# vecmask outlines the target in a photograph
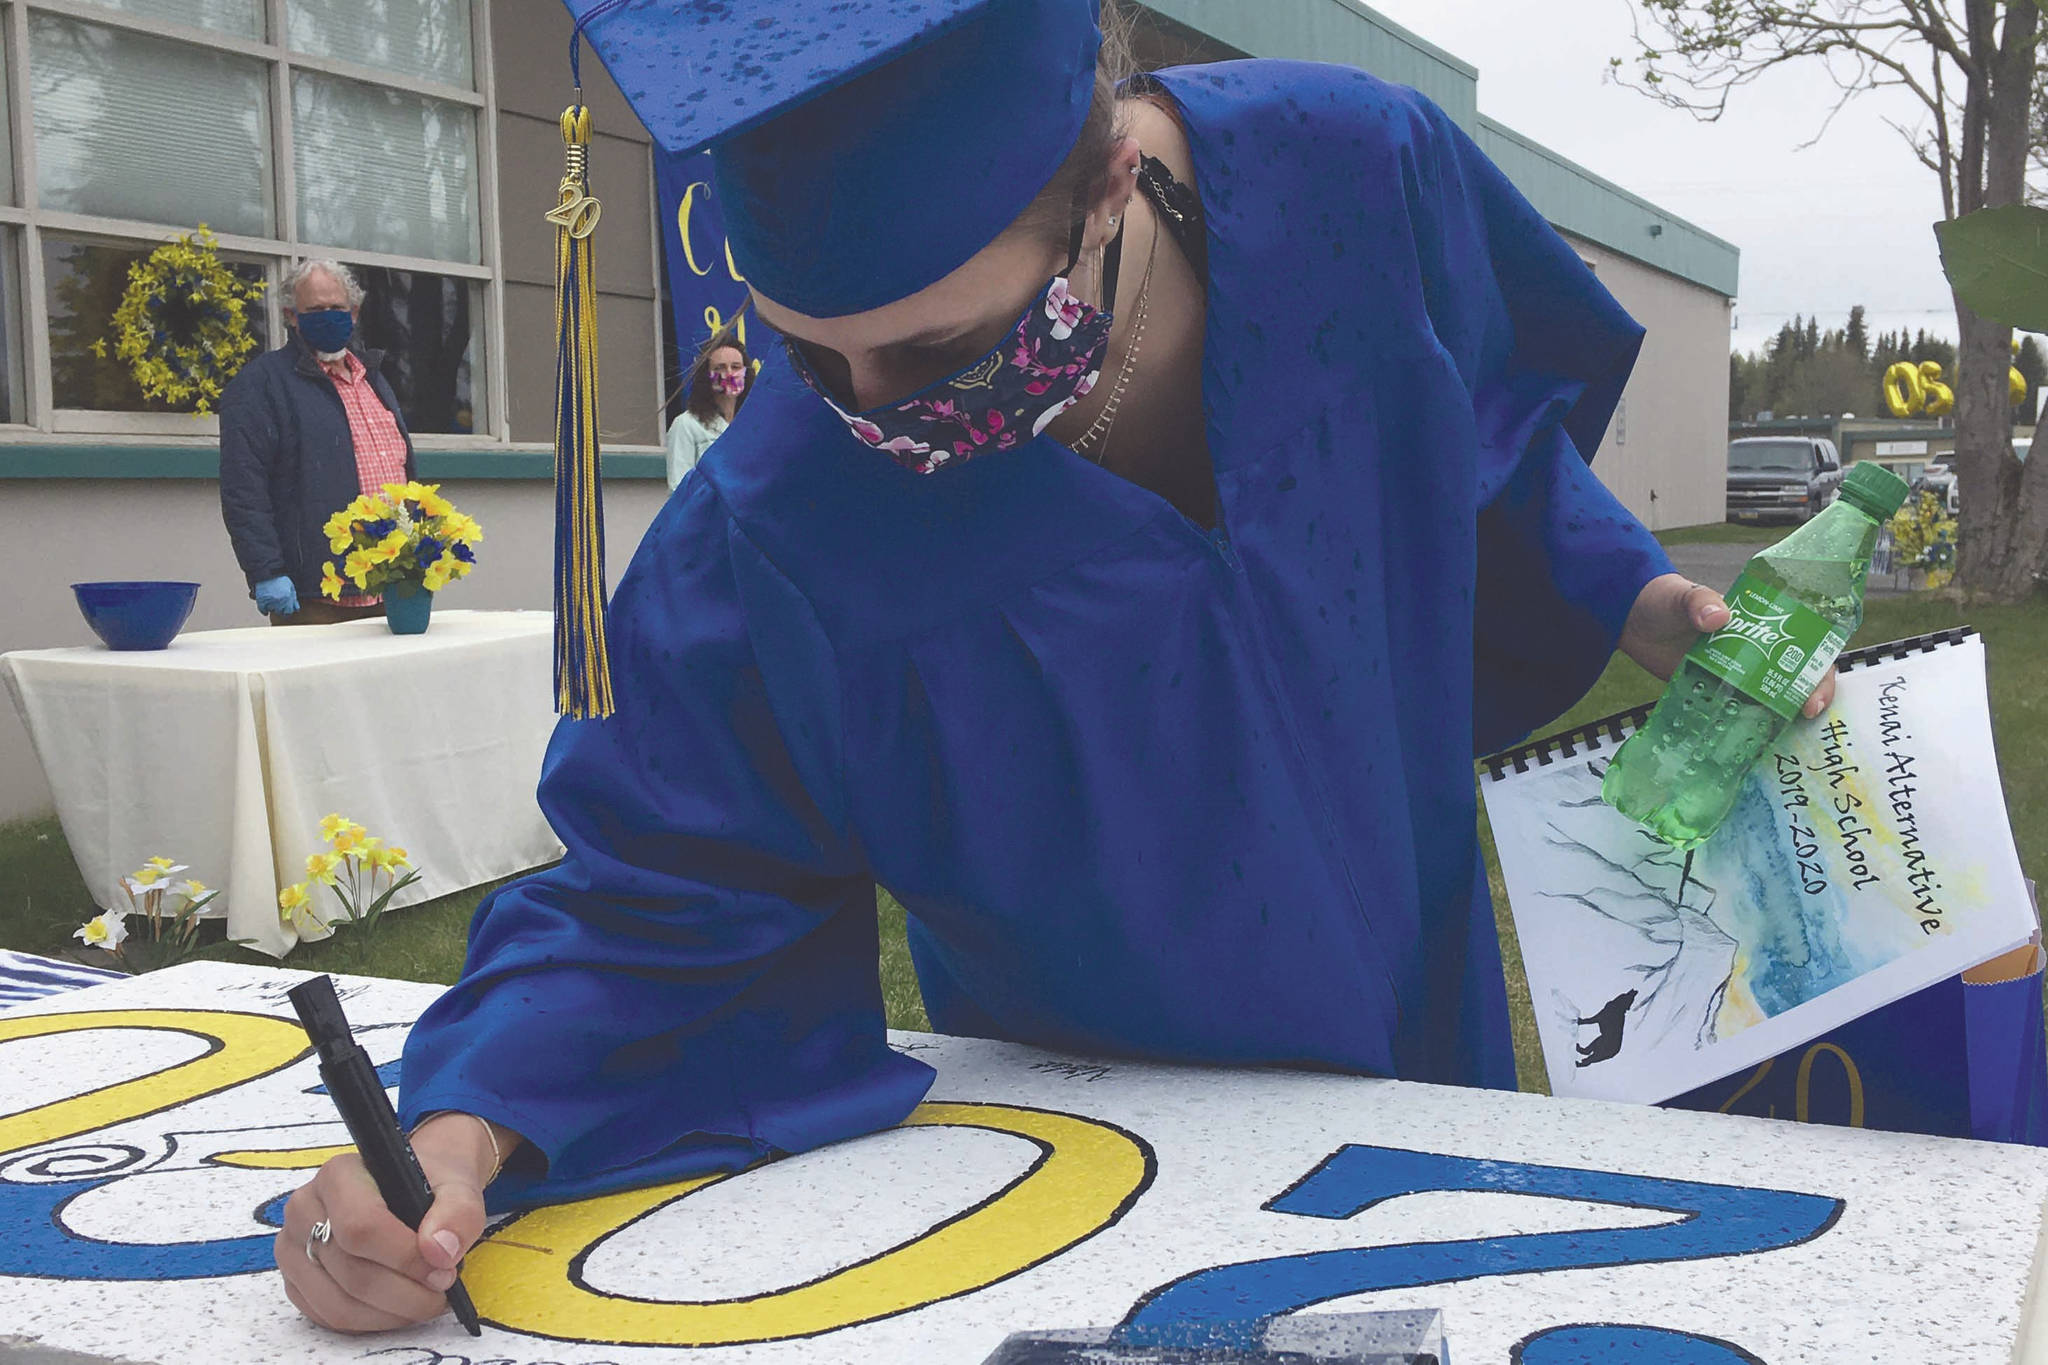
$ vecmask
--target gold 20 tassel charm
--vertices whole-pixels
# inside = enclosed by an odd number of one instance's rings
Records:
[[[579,719],[607,717],[614,711],[605,626],[606,582],[598,437],[596,299],[592,237],[602,206],[588,192],[589,109],[579,101],[560,116],[567,168],[558,188],[558,204],[545,218],[557,228],[556,538],[554,596],[556,657],[555,680],[558,713]]]

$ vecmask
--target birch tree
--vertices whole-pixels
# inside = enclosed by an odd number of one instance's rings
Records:
[[[1841,94],[1830,121],[1868,92],[1894,88],[1910,97],[1916,117],[1891,121],[1911,153],[1939,180],[1945,223],[2028,200],[2030,165],[2039,173],[2039,88],[2046,0],[1634,0],[1636,53],[1613,61],[1616,78],[1665,104],[1712,121],[1750,84],[1775,67],[1796,67],[1832,82]],[[2021,463],[2011,449],[2008,386],[2012,328],[1983,315],[1959,294],[1955,298],[1959,343],[1955,384],[1958,475],[1962,507],[1962,542],[1955,588],[1968,598],[2009,602],[2029,597],[2048,562],[2048,458]],[[2014,268],[2048,280],[2048,240],[2032,229]],[[2012,320],[1976,290],[1971,298]]]

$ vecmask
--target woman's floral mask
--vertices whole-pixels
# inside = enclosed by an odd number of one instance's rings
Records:
[[[1057,276],[1001,343],[978,361],[907,399],[857,414],[847,412],[831,396],[794,345],[786,343],[793,366],[806,383],[838,413],[862,442],[886,453],[911,472],[926,474],[984,452],[1010,449],[1040,434],[1051,421],[1093,391],[1110,338],[1111,316],[1072,296],[1066,278]]]
[[[714,372],[709,376],[714,391],[736,396],[745,391],[746,377],[744,371],[735,371],[727,372]]]

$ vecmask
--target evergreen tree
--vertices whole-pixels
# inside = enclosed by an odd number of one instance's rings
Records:
[[[1954,343],[1938,337],[1932,337],[1922,328],[1916,334],[1915,339],[1907,357],[1915,364],[1934,361],[1942,365],[1944,376],[1952,382],[1955,375],[1956,349]]]
[[[1859,360],[1868,360],[1870,355],[1869,344],[1866,322],[1866,311],[1863,305],[1854,305],[1851,310],[1845,334],[1845,343]]]

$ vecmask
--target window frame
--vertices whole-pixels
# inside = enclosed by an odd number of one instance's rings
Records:
[[[414,442],[421,449],[501,448],[510,444],[502,240],[498,215],[497,108],[489,0],[469,0],[473,90],[354,63],[293,52],[286,44],[287,0],[262,0],[267,42],[118,10],[92,0],[0,0],[0,43],[5,49],[6,116],[13,149],[14,184],[0,208],[0,226],[10,229],[21,288],[25,421],[0,424],[0,444],[49,443],[49,438],[150,437],[158,443],[211,444],[218,436],[218,419],[182,413],[128,413],[56,407],[42,234],[95,239],[108,244],[149,248],[191,230],[191,226],[106,218],[40,207],[29,65],[29,17],[39,13],[262,60],[266,65],[271,140],[268,179],[274,198],[275,238],[218,233],[223,250],[266,261],[265,311],[272,338],[284,334],[278,283],[301,259],[323,259],[466,279],[479,284],[482,423],[473,435],[422,433]],[[299,235],[292,97],[292,72],[302,69],[468,107],[476,120],[476,211],[480,216],[479,263],[395,255],[303,241]]]

